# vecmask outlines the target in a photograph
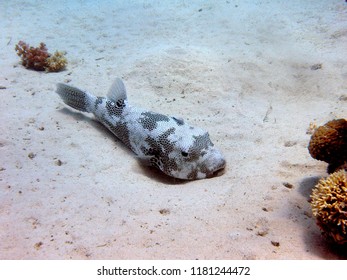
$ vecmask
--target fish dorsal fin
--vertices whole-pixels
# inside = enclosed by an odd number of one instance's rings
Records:
[[[127,98],[126,90],[123,81],[119,78],[117,77],[114,81],[109,90],[107,96],[109,99],[115,102],[119,100],[126,100]]]

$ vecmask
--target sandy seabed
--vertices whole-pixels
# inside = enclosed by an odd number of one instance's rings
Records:
[[[0,259],[345,259],[347,254],[330,245],[323,239],[312,215],[308,200],[312,189],[320,178],[326,176],[326,164],[312,159],[307,150],[310,124],[321,125],[334,118],[347,118],[347,6],[344,1],[332,0],[304,1],[300,0],[256,1],[247,0],[211,1],[54,1],[14,1],[1,2],[0,97],[1,134],[0,139]],[[141,166],[132,153],[90,115],[83,114],[66,107],[55,92],[56,82],[67,82],[101,96],[105,94],[116,76],[122,77],[127,87],[129,102],[162,113],[182,117],[190,123],[208,130],[213,141],[225,155],[228,164],[223,175],[211,179],[183,182],[166,177],[154,170]],[[57,73],[36,72],[24,68],[14,50],[15,45],[21,39],[34,46],[44,41],[50,51],[65,50],[69,61],[67,70]]]

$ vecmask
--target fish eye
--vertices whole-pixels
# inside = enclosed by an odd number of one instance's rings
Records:
[[[187,157],[188,155],[188,153],[184,151],[181,152],[181,153],[183,157]]]

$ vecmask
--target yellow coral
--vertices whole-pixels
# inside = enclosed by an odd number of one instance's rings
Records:
[[[45,68],[46,71],[49,72],[57,72],[63,70],[67,64],[67,60],[65,56],[65,52],[61,52],[57,51],[55,53],[46,59],[47,66]]]
[[[313,191],[311,197],[311,203],[313,215],[316,217],[318,226],[320,227],[326,237],[334,241],[339,244],[343,244],[347,243],[347,172],[343,169],[332,174],[325,179],[321,179]]]

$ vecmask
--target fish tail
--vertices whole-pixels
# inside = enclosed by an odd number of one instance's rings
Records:
[[[66,84],[60,83],[58,83],[56,92],[57,92],[64,102],[64,103],[77,110],[84,112],[93,112],[93,104],[95,104],[97,97],[87,92],[81,90],[75,87],[70,86]]]

